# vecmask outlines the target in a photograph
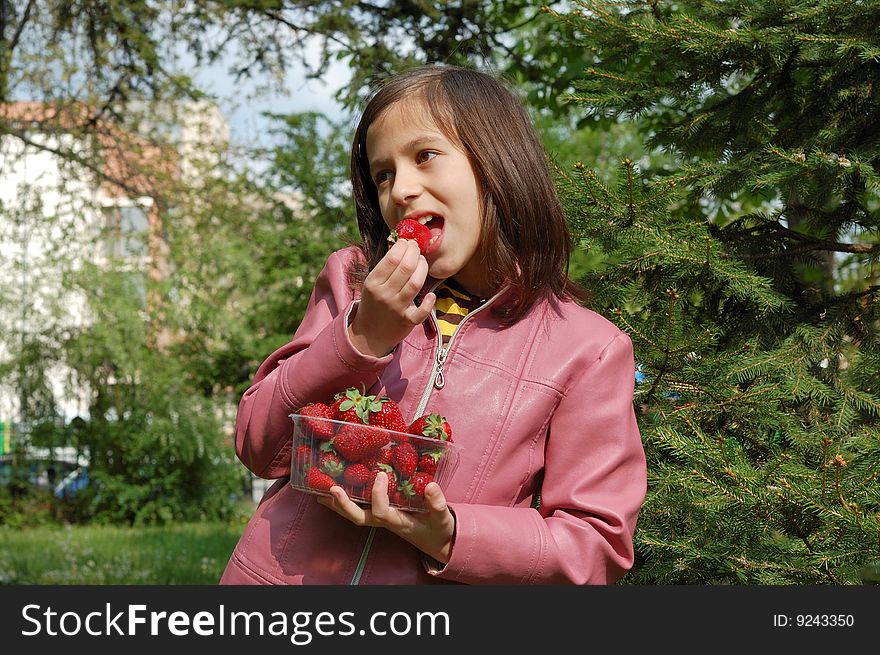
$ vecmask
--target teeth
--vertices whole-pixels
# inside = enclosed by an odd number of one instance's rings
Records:
[[[419,218],[418,221],[420,224],[425,225],[431,220],[437,216],[433,215],[427,215]]]

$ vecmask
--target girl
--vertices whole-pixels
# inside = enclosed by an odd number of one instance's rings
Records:
[[[476,584],[611,584],[633,565],[632,537],[646,489],[645,457],[633,409],[634,363],[630,339],[610,322],[575,302],[584,299],[567,276],[570,237],[540,142],[516,97],[493,76],[457,67],[428,65],[389,78],[366,105],[353,139],[351,172],[362,244],[333,252],[316,281],[306,314],[292,341],[266,359],[241,401],[236,424],[236,453],[247,467],[261,477],[278,479],[261,501],[220,579],[223,584],[416,584],[454,582]],[[415,515],[389,507],[386,474],[376,476],[370,508],[357,505],[337,486],[327,498],[301,493],[287,484],[291,461],[291,412],[310,402],[329,400],[338,390],[363,386],[372,394],[392,397],[410,421],[429,410],[446,416],[462,449],[460,463],[445,489],[432,482],[424,489],[428,512]],[[424,255],[413,241],[399,240],[389,247],[387,235],[404,217],[426,220],[432,237]]]

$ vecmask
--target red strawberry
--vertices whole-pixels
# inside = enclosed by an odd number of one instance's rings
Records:
[[[309,403],[298,409],[295,413],[305,417],[311,417],[319,419],[334,419],[332,407],[324,403]],[[319,420],[311,421],[307,418],[304,423],[314,434],[318,439],[330,439],[333,435],[333,424]]]
[[[358,489],[362,487],[372,480],[371,470],[365,463],[354,463],[347,467],[343,474],[343,480],[353,488]]]
[[[333,478],[337,478],[342,475],[345,468],[345,463],[335,452],[329,451],[322,454],[320,459],[319,466],[320,470]]]
[[[330,443],[340,455],[350,462],[358,462],[378,453],[389,441],[388,433],[383,430],[363,425],[348,424],[340,427],[336,435]]]
[[[387,396],[383,396],[377,400],[379,404],[378,410],[374,409],[376,403],[372,403],[370,407],[369,424],[387,429],[404,433],[408,433],[408,426],[396,402]]]
[[[410,425],[408,431],[410,434],[445,441],[452,442],[452,429],[445,417],[436,413],[428,413],[414,420]]]
[[[400,239],[416,240],[421,254],[425,254],[430,241],[432,237],[430,230],[418,221],[413,219],[404,219],[398,223],[395,229],[390,232],[388,239],[389,243],[393,243]]]
[[[433,476],[426,473],[420,472],[415,474],[407,481],[400,486],[400,490],[405,496],[412,497],[414,496],[419,497],[424,497],[425,486],[433,480]]]
[[[397,490],[397,477],[395,471],[388,465],[381,464],[371,472],[370,478],[364,490],[364,496],[366,500],[371,501],[372,497],[372,489],[377,475],[380,471],[384,471],[388,477],[388,495],[391,499]]]
[[[294,452],[293,459],[295,468],[299,471],[305,472],[312,462],[312,450],[311,446],[304,444],[297,446]]]
[[[403,492],[396,488],[389,497],[389,501],[395,505],[400,506],[409,506],[411,505],[409,497],[404,494]]]
[[[376,468],[379,464],[384,464],[391,465],[392,456],[392,452],[391,448],[384,448],[376,454],[366,458],[363,462],[368,468],[372,469]]]
[[[331,477],[322,471],[316,466],[311,466],[306,475],[306,486],[311,489],[318,491],[328,491],[332,486],[336,485],[336,481]]]
[[[432,451],[427,451],[420,456],[417,468],[417,471],[435,475],[438,463],[444,454],[441,450],[436,450]]]
[[[375,400],[375,396],[369,396],[365,395],[357,388],[352,387],[336,395],[334,401],[330,407],[333,413],[333,418],[340,421],[365,424],[369,423],[369,406]]]
[[[392,454],[391,463],[394,469],[404,478],[410,478],[417,469],[419,458],[418,454],[414,446],[408,442],[396,444],[391,450]]]

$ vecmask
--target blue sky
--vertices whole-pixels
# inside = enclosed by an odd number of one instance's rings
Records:
[[[333,97],[336,91],[348,82],[349,76],[347,67],[335,62],[321,80],[306,80],[302,66],[293,67],[288,73],[283,86],[285,91],[258,95],[259,86],[266,80],[248,80],[236,85],[228,70],[228,63],[221,63],[190,72],[202,89],[217,97],[218,104],[230,126],[232,144],[254,144],[260,140],[260,133],[266,129],[266,121],[259,115],[264,111],[287,113],[307,111],[320,111],[337,120],[346,115]]]

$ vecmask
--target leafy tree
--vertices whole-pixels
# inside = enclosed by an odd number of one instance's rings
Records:
[[[774,0],[725,2],[634,0],[621,2],[581,1],[576,11],[557,14],[595,57],[572,97],[590,115],[636,119],[648,133],[647,148],[662,147],[678,164],[657,168],[623,159],[616,176],[604,177],[584,164],[558,170],[572,226],[588,248],[599,247],[603,263],[585,279],[595,293],[595,304],[632,336],[640,368],[636,399],[649,460],[649,489],[637,534],[638,565],[626,580],[637,583],[855,583],[868,578],[880,527],[880,414],[877,280],[880,141],[880,5],[876,2]],[[860,276],[846,268],[855,259]]]
[[[15,172],[22,155],[49,154],[58,174],[54,187],[41,179],[4,192],[0,233],[6,259],[2,275],[4,328],[0,337],[0,383],[18,398],[19,445],[73,445],[90,456],[91,484],[70,509],[80,517],[135,522],[230,515],[233,497],[242,493],[244,478],[225,441],[227,397],[203,392],[203,384],[189,376],[192,362],[175,355],[167,346],[180,322],[171,323],[168,222],[173,206],[192,196],[177,168],[180,144],[173,139],[181,118],[175,111],[200,96],[187,77],[174,73],[169,48],[178,25],[162,3],[68,3],[32,0],[25,3],[0,2],[0,174]],[[99,187],[107,194],[150,199],[149,229],[136,260],[108,258],[100,230],[104,219],[89,198]],[[81,398],[89,412],[66,425],[57,385],[46,382],[51,375],[68,388],[61,394]],[[82,322],[70,321],[70,307],[78,308]],[[51,245],[36,253],[36,243]],[[180,230],[193,223],[180,220]]]
[[[269,151],[252,153],[264,166],[236,171],[231,164],[222,166],[223,173],[210,161],[181,192],[173,214],[181,218],[168,223],[168,237],[173,275],[169,277],[163,295],[170,299],[164,321],[175,335],[168,351],[188,362],[188,376],[208,394],[227,394],[228,401],[236,404],[258,366],[268,353],[290,340],[305,310],[312,285],[329,253],[354,238],[349,195],[344,192],[346,146],[341,127],[314,113],[280,118],[273,131],[274,144]]]
[[[336,96],[347,109],[355,109],[376,79],[407,66],[426,63],[473,64],[508,75],[519,84],[531,83],[532,100],[559,109],[559,94],[579,73],[580,49],[552,37],[568,31],[567,25],[547,20],[542,4],[527,0],[512,0],[501,3],[487,0],[459,0],[452,2],[378,0],[367,2],[352,0],[328,0],[320,3],[303,0],[277,0],[259,3],[240,0],[214,0],[184,6],[181,19],[198,28],[190,50],[201,61],[214,62],[235,52],[234,74],[243,77],[281,77],[281,73],[295,63],[305,66],[307,77],[321,78],[334,61],[345,61],[352,79]],[[566,2],[548,2],[549,7],[565,7]]]
[[[0,3],[0,135],[5,143],[20,142],[38,150],[46,150],[100,177],[108,177],[122,189],[131,190],[123,176],[109,174],[100,164],[121,133],[106,134],[109,125],[134,129],[145,118],[154,114],[155,104],[169,101],[196,100],[202,97],[189,76],[176,71],[176,36],[186,31],[169,7],[157,2],[64,2],[57,0],[30,0],[18,3],[5,0]],[[30,110],[24,123],[12,102],[35,102],[42,111]],[[80,137],[69,141],[48,142],[35,136],[62,133]]]

